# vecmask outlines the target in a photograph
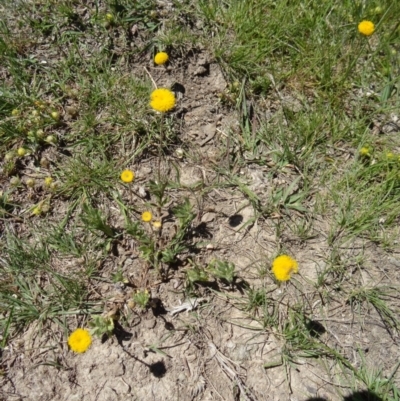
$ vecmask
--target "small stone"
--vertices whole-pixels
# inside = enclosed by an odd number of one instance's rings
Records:
[[[146,198],[147,194],[145,188],[142,186],[139,187],[137,192],[140,197],[142,198]]]
[[[202,222],[206,223],[210,222],[214,220],[216,216],[216,213],[208,212],[204,214],[201,219]]]

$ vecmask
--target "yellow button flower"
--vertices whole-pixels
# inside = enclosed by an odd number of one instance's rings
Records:
[[[121,173],[120,177],[123,182],[128,183],[132,182],[134,180],[135,176],[134,172],[130,170],[125,170]]]
[[[373,34],[375,30],[375,26],[373,22],[366,20],[364,20],[360,22],[358,26],[358,31],[362,34],[366,36],[369,36]]]
[[[162,65],[166,63],[169,59],[169,57],[167,53],[165,52],[160,52],[155,55],[154,60],[155,64],[160,65]]]
[[[149,211],[145,211],[143,212],[141,217],[144,222],[150,222],[152,219],[152,213]]]
[[[162,226],[162,222],[160,221],[154,221],[152,224],[154,228],[156,231],[160,230]]]
[[[25,148],[21,147],[19,148],[18,148],[17,152],[18,156],[22,157],[26,155],[27,154],[27,150]]]
[[[42,209],[38,206],[39,207],[35,207],[32,211],[32,215],[38,216],[39,215],[42,213]]]
[[[370,155],[370,149],[367,147],[362,147],[359,152],[360,155],[364,157],[369,157]]]
[[[296,260],[287,255],[280,255],[273,261],[272,268],[272,272],[274,273],[275,277],[278,281],[288,281],[291,277],[291,273],[298,273],[298,265]]]
[[[88,349],[91,344],[92,340],[91,336],[88,330],[79,328],[72,332],[68,338],[68,344],[71,350],[77,353],[83,353]]]
[[[176,102],[174,93],[168,89],[160,88],[155,90],[151,93],[150,100],[150,106],[155,110],[161,112],[166,112],[172,110],[175,106]]]
[[[49,187],[53,182],[53,178],[51,177],[46,177],[44,181],[45,181],[45,186]]]

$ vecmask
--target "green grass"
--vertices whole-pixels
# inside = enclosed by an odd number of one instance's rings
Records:
[[[99,335],[114,333],[114,322],[100,314],[109,294],[101,293],[99,283],[116,284],[122,282],[136,289],[133,298],[144,315],[153,304],[147,289],[183,279],[182,296],[219,296],[243,314],[243,320],[234,323],[261,333],[272,333],[281,346],[278,359],[289,373],[300,357],[334,362],[348,373],[348,386],[356,390],[363,385],[386,401],[399,399],[395,372],[384,378],[383,367],[354,366],[339,344],[328,343],[323,335],[314,331],[312,323],[338,306],[360,320],[374,311],[392,336],[398,331],[398,282],[388,284],[394,275],[392,265],[366,286],[363,280],[370,264],[381,270],[386,256],[398,252],[398,221],[400,213],[400,143],[397,132],[386,133],[400,107],[399,23],[400,3],[388,0],[376,1],[325,0],[320,2],[256,0],[174,0],[172,9],[161,8],[156,1],[100,1],[83,13],[74,0],[42,0],[31,3],[5,1],[0,28],[0,89],[1,217],[0,346],[4,349],[33,324],[45,329],[55,322],[66,332],[89,319]],[[253,227],[275,233],[274,252],[261,256],[246,248],[256,266],[251,273],[240,270],[230,256],[213,255],[204,245],[213,242],[196,231],[206,210],[215,213],[218,227],[231,217],[213,209],[213,195],[225,191],[241,195],[246,202],[234,206],[238,215],[249,204],[255,213],[236,234],[245,236]],[[220,66],[228,86],[221,92],[211,92],[215,114],[231,115],[238,123],[234,129],[220,124],[214,140],[214,160],[197,144],[186,140],[186,118],[204,95],[191,92],[191,74],[201,53]],[[318,263],[314,277],[301,276],[279,286],[270,271],[270,262],[275,255],[313,249],[317,240],[325,244],[313,257]],[[186,93],[174,112],[160,116],[149,108],[149,96],[154,87],[153,79],[160,85],[185,84]],[[133,280],[121,265],[109,263],[121,250],[133,253],[143,267],[141,280]],[[201,171],[202,177],[193,185],[181,185],[183,169],[194,166]],[[357,23],[365,18],[374,21],[377,31],[369,38],[358,34]],[[168,51],[171,64],[156,68],[151,62],[156,51]],[[123,169],[131,169],[138,174],[133,184],[123,184],[118,177]],[[142,211],[150,211],[160,226],[141,221]],[[258,171],[259,187],[254,185],[253,171]],[[377,256],[366,251],[372,243]],[[314,308],[319,301],[327,310]],[[54,184],[45,184],[50,176]]]

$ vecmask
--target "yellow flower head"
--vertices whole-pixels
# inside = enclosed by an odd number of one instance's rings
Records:
[[[167,53],[165,52],[160,52],[155,55],[154,60],[155,64],[160,65],[162,65],[166,63],[169,59],[169,57]]]
[[[150,222],[152,219],[152,213],[149,211],[145,211],[143,212],[141,217],[144,222]]]
[[[78,353],[82,353],[86,351],[89,347],[90,346],[92,341],[91,336],[88,330],[79,328],[72,332],[68,338],[68,344],[71,350]]]
[[[134,180],[135,176],[134,172],[130,170],[125,170],[121,173],[120,177],[123,182],[128,183],[132,182]]]
[[[107,13],[105,17],[108,22],[114,22],[114,18],[113,14],[109,13]]]
[[[22,157],[26,155],[27,154],[27,150],[25,148],[21,147],[19,148],[18,148],[17,152],[18,156]]]
[[[154,221],[152,224],[154,228],[156,231],[160,230],[162,226],[162,222],[160,221]]]
[[[386,155],[387,160],[390,161],[394,161],[395,157],[395,155],[391,152],[387,152]]]
[[[296,260],[287,255],[280,255],[273,261],[272,268],[272,272],[274,273],[275,277],[278,281],[288,281],[291,277],[291,273],[298,273],[298,264]]]
[[[51,177],[46,177],[44,181],[45,181],[45,186],[49,187],[53,182],[53,178]]]
[[[359,152],[360,156],[365,157],[369,157],[370,155],[370,151],[369,147],[365,146],[361,148]]]
[[[362,34],[366,36],[369,36],[373,34],[375,30],[375,26],[373,22],[366,20],[361,21],[358,26],[358,31]]]
[[[42,209],[39,207],[35,207],[32,211],[32,215],[38,216],[39,215],[42,213]]]
[[[175,96],[173,92],[164,88],[160,88],[155,90],[151,93],[150,100],[150,106],[155,110],[161,112],[166,112],[172,110],[175,106],[176,101]]]

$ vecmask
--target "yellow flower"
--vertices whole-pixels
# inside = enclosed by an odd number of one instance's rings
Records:
[[[361,148],[359,152],[361,156],[366,157],[370,156],[370,151],[369,147],[364,146],[364,147]]]
[[[89,347],[90,346],[92,341],[91,336],[88,330],[79,328],[72,332],[68,338],[68,344],[71,350],[77,353],[82,353],[86,351]]]
[[[154,60],[155,64],[160,65],[165,64],[169,59],[169,57],[167,53],[165,52],[160,52],[155,55]]]
[[[50,187],[51,183],[52,185],[53,179],[52,177],[46,177],[44,181],[45,181],[45,186]]]
[[[19,148],[18,148],[17,152],[18,156],[22,157],[26,155],[27,151],[25,148],[21,147]]]
[[[150,105],[154,110],[161,112],[166,112],[172,110],[175,106],[176,101],[175,100],[175,96],[173,92],[164,88],[160,88],[155,90],[151,93],[150,100],[151,98]]]
[[[52,113],[50,114],[52,118],[56,121],[60,120],[60,113],[57,111],[52,111],[54,112],[50,112]]]
[[[39,207],[35,207],[32,211],[32,215],[36,215],[37,216],[41,214],[42,213],[42,209]]]
[[[154,221],[152,224],[154,228],[156,231],[160,230],[162,226],[162,222],[160,221]]]
[[[152,213],[149,211],[145,211],[143,212],[141,217],[144,222],[150,222],[152,218]]]
[[[287,255],[280,255],[273,261],[272,268],[272,272],[274,273],[275,277],[278,281],[288,281],[291,277],[291,273],[298,273],[298,265],[296,260]]]
[[[134,180],[135,176],[134,172],[130,170],[125,170],[121,173],[120,177],[123,182],[128,183],[132,182]]]
[[[114,22],[114,18],[113,14],[109,13],[107,13],[105,17],[107,21],[111,23]]]
[[[366,20],[361,21],[358,26],[358,31],[362,34],[366,36],[369,36],[373,34],[375,30],[375,26],[373,22]]]

